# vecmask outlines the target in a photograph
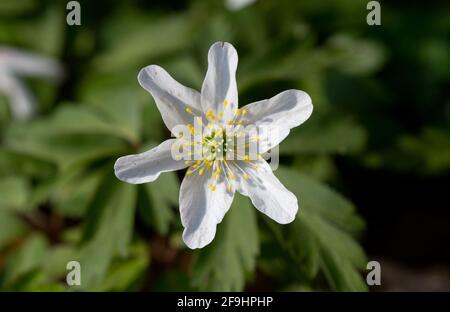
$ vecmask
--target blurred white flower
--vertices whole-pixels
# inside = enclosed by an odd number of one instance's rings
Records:
[[[50,79],[58,82],[63,77],[63,70],[61,65],[55,60],[24,51],[13,48],[0,46],[0,94],[6,95],[9,101],[11,112],[16,119],[22,120],[30,118],[36,110],[36,104],[33,96],[19,78],[22,77],[34,77]]]
[[[260,155],[279,144],[289,133],[291,128],[297,127],[309,118],[313,109],[310,97],[305,92],[297,90],[287,90],[271,98],[246,105],[242,109],[238,109],[238,94],[236,82],[236,73],[238,58],[236,50],[230,43],[217,42],[211,46],[208,55],[208,69],[200,93],[177,82],[161,67],[153,65],[143,68],[138,75],[138,80],[142,87],[151,93],[167,127],[178,139],[169,139],[149,151],[140,154],[121,157],[116,162],[114,167],[116,176],[123,181],[135,184],[155,181],[161,173],[188,168],[180,188],[179,205],[182,223],[184,227],[183,240],[189,248],[202,248],[214,239],[216,227],[230,207],[236,190],[242,194],[249,197],[256,208],[277,222],[283,224],[292,222],[298,210],[298,204],[296,196],[285,188],[273,173],[269,165]],[[277,133],[262,138],[247,130],[251,125],[259,129],[278,128]],[[174,152],[180,149],[186,147],[189,151],[187,160],[174,156]],[[255,157],[249,158],[251,144],[255,145],[258,153]],[[239,138],[244,138],[245,149],[239,149]],[[190,131],[179,132],[180,128],[186,128]]]
[[[227,0],[225,1],[226,7],[230,10],[239,10],[256,2],[256,0]]]

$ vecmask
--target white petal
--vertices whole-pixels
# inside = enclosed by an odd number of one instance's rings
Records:
[[[170,131],[177,125],[183,125],[192,124],[194,116],[203,116],[201,105],[200,93],[182,85],[175,80],[162,68],[156,65],[151,65],[142,69],[138,75],[138,81],[142,87],[151,93],[162,116],[164,123]],[[192,111],[188,113],[187,109]]]
[[[221,113],[223,114],[222,118],[223,124],[233,118],[238,106],[238,96],[236,82],[236,72],[238,60],[238,56],[236,50],[231,44],[224,42],[216,42],[210,47],[208,54],[208,68],[206,76],[202,86],[201,94],[203,111],[206,113],[210,110],[219,118]]]
[[[14,117],[19,120],[24,120],[28,119],[34,115],[36,106],[34,98],[27,88],[23,84],[21,81],[8,72],[4,71],[5,72],[0,71],[0,92],[8,96],[11,111]]]
[[[284,187],[284,186],[273,173],[268,163],[264,160],[259,160],[257,169],[250,163],[242,161],[235,162],[235,166],[239,166],[244,172],[248,174],[248,180],[241,177],[238,181],[238,191],[244,195],[249,196],[254,206],[260,211],[268,216],[275,221],[281,224],[286,224],[293,221],[298,210],[298,202],[296,196]]]
[[[172,146],[178,139],[170,139],[163,142],[158,146],[150,150],[140,154],[124,156],[119,158],[114,165],[115,175],[121,180],[128,183],[137,184],[151,182],[157,179],[160,173],[178,170],[185,168],[186,166],[183,160],[177,160],[173,159],[171,151]]]
[[[59,62],[53,59],[17,49],[8,47],[0,47],[0,67],[9,70],[11,73],[23,76],[44,77],[54,79],[61,79],[63,75],[63,69]]]
[[[181,185],[180,192],[180,212],[182,224],[184,226],[183,239],[187,246],[192,249],[201,248],[209,244],[214,238],[216,231],[216,225],[221,222],[225,214],[230,207],[234,196],[234,190],[228,191],[224,180],[219,178],[217,182],[212,179],[212,169],[200,176],[195,172],[190,175],[186,174]],[[208,183],[217,183],[214,192],[208,185]]]
[[[257,127],[259,132],[267,133],[267,136],[261,135],[268,140],[262,140],[260,144],[260,154],[277,145],[289,134],[289,130],[300,125],[310,117],[313,109],[311,99],[307,93],[299,90],[287,90],[271,98],[249,104],[243,107],[242,111],[246,110],[246,114],[242,121],[246,125],[253,125]]]
[[[228,9],[235,11],[239,10],[255,2],[257,0],[226,0],[225,4]]]

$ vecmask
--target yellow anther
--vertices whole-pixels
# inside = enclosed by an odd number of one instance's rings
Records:
[[[228,184],[227,187],[228,192],[231,192],[232,188],[231,184]]]
[[[191,108],[189,107],[187,107],[186,110],[186,112],[191,114],[192,112]]]
[[[232,125],[233,123],[233,121],[231,120],[230,121],[229,120],[227,124],[229,125]]]
[[[228,171],[228,175],[231,180],[234,180],[235,178],[232,172],[230,171]]]
[[[221,112],[219,112],[219,117],[222,118],[223,117],[223,113]]]
[[[195,169],[198,168],[199,165],[198,164],[194,164],[192,167]]]
[[[249,148],[249,144],[247,144],[249,143],[245,144],[245,148]]]
[[[220,175],[221,171],[222,170],[218,169],[214,172],[213,177],[213,179],[217,179],[218,175]]]
[[[245,180],[249,179],[249,176],[246,172],[245,174],[244,172],[243,177]]]
[[[228,101],[226,100],[224,100],[223,103],[224,106],[227,106],[228,105]]]
[[[236,114],[238,117],[240,115],[241,111],[240,109],[237,109]]]
[[[249,161],[250,160],[249,155],[245,155],[244,158],[244,160]]]
[[[245,116],[247,113],[247,109],[243,109],[242,111],[242,115]]]
[[[214,185],[210,183],[207,185],[212,189],[210,190],[215,191],[216,189],[216,185]]]
[[[186,165],[190,165],[191,163],[191,161],[185,161],[185,162]]]
[[[203,175],[204,170],[202,167],[199,171],[199,175]]]
[[[243,121],[241,120],[240,119],[237,123],[238,125],[242,125]]]
[[[198,165],[202,164],[201,163],[201,160],[197,160],[196,163]]]
[[[187,175],[191,175],[192,174],[192,170],[188,169],[187,171]]]
[[[212,119],[212,120],[216,120],[217,119],[213,112],[211,111],[213,110],[208,110],[208,113],[207,111],[206,116]]]

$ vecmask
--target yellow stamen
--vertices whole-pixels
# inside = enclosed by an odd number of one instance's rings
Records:
[[[212,189],[210,190],[215,191],[216,189],[216,185],[214,185],[210,183],[207,185]]]
[[[228,101],[226,100],[224,100],[223,105],[226,106],[228,105]]]
[[[213,177],[213,179],[217,179],[218,175],[220,175],[221,171],[222,170],[218,169],[214,172]]]
[[[192,112],[191,108],[187,107],[186,110],[186,112],[191,114]]]

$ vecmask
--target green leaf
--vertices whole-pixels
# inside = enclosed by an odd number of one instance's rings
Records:
[[[288,155],[304,153],[319,154],[346,154],[359,152],[364,146],[366,142],[366,132],[360,125],[350,120],[338,120],[324,124],[312,121],[306,124],[299,129],[295,129],[280,145],[280,153]]]
[[[0,250],[5,246],[10,243],[14,241],[14,238],[18,237],[24,233],[26,228],[24,224],[10,211],[0,209]]]
[[[115,255],[126,256],[128,251],[128,245],[133,235],[134,216],[137,188],[133,185],[129,185],[118,181],[112,176],[108,174],[100,188],[97,190],[95,198],[92,201],[88,211],[83,240],[84,241],[80,253],[80,263],[83,269],[83,289],[91,289],[100,285],[106,275],[108,269]]]
[[[236,194],[234,201],[230,210],[225,217],[223,223],[218,225],[216,236],[213,243],[203,249],[197,254],[198,258],[194,265],[192,285],[202,290],[215,291],[239,291],[243,289],[246,279],[247,274],[254,271],[256,257],[259,252],[259,243],[255,211],[248,199]]]
[[[64,171],[81,167],[88,163],[96,160],[100,158],[105,158],[123,153],[126,148],[122,140],[116,138],[93,134],[85,135],[67,134],[59,134],[59,127],[54,127],[47,119],[26,124],[14,124],[8,131],[5,140],[5,148],[8,152],[37,159],[51,162],[59,165],[61,170]]]
[[[30,11],[32,10],[37,6],[38,2],[35,0],[24,0],[20,1],[10,0],[2,0],[0,3],[0,14],[6,16],[12,16],[25,13]]]
[[[27,200],[29,196],[30,191],[30,187],[28,183],[25,178],[17,176],[5,176],[0,178],[0,209],[8,209],[17,211],[21,211],[29,209]]]
[[[385,49],[378,42],[370,40],[362,39],[350,36],[346,34],[336,34],[329,39],[326,44],[326,49],[324,52],[328,57],[330,64],[337,67],[341,70],[356,75],[363,75],[372,73],[378,69],[384,62],[386,58]]]
[[[45,256],[42,267],[42,271],[45,276],[47,280],[57,280],[63,277],[65,277],[68,272],[66,268],[69,262],[76,259],[77,255],[74,246],[68,245],[56,245],[47,252]]]
[[[44,236],[36,234],[31,236],[24,242],[22,246],[9,256],[7,262],[5,272],[4,281],[5,285],[12,283],[23,275],[29,273],[33,270],[39,268],[42,264],[48,249],[48,244]]]
[[[424,128],[419,136],[413,136],[407,135],[400,138],[398,143],[399,147],[402,152],[398,166],[399,167],[407,166],[415,168],[420,168],[419,170],[426,173],[439,173],[449,169],[450,167],[450,141],[449,143],[450,130],[442,128],[432,127]]]
[[[55,132],[59,134],[98,134],[115,135],[121,138],[128,139],[129,135],[119,128],[114,126],[109,120],[92,109],[92,108],[79,105],[65,105],[55,111],[49,122],[51,123],[48,127],[53,127]]]
[[[169,228],[175,216],[172,207],[178,205],[179,182],[175,174],[171,172],[167,172],[160,175],[156,181],[142,185],[143,198],[140,202],[139,209],[140,216],[144,222],[156,230],[159,234],[164,235],[168,234]]]
[[[99,184],[102,176],[101,169],[87,174],[76,172],[75,173],[62,175],[55,185],[48,190],[52,193],[49,194],[51,200],[55,205],[55,209],[64,216],[69,217],[79,217],[84,215],[88,205],[92,199]]]
[[[139,281],[143,276],[149,264],[149,252],[147,246],[141,243],[141,244],[132,246],[130,252],[129,259],[121,260],[113,264],[112,267],[101,286],[95,290],[102,291],[126,291],[130,289],[136,281]]]
[[[367,287],[357,270],[364,270],[367,263],[367,259],[363,250],[356,242],[352,236],[360,233],[364,225],[362,219],[356,215],[354,206],[340,195],[321,183],[313,180],[302,174],[285,168],[281,168],[276,172],[280,179],[287,188],[296,194],[300,204],[300,210],[295,221],[291,226],[288,238],[296,250],[306,249],[302,252],[296,252],[298,257],[307,266],[306,271],[311,278],[319,265],[333,289],[347,291],[364,291]],[[292,237],[293,233],[297,235]]]
[[[115,131],[130,142],[134,143],[138,143],[140,138],[142,123],[142,105],[147,103],[150,97],[138,84],[136,78],[136,73],[127,73],[116,76],[106,75],[93,75],[86,77],[80,88],[81,100],[84,103],[90,108],[94,109],[104,117],[108,122],[109,126],[115,129]]]
[[[294,238],[291,243],[296,257],[301,263],[300,271],[307,275],[311,279],[315,277],[319,271],[320,259],[320,250],[319,245],[314,235],[307,227],[304,220],[301,217],[295,222],[299,223],[291,228],[291,232],[289,232],[289,236]]]
[[[116,71],[125,68],[129,68],[136,64],[142,67],[149,63],[144,61],[155,57],[175,52],[180,50],[190,43],[190,35],[189,31],[191,27],[186,16],[180,15],[174,15],[160,18],[137,18],[134,22],[122,24],[124,27],[129,29],[125,36],[118,36],[116,32],[112,38],[116,38],[107,51],[96,58],[93,64],[95,68],[105,72]],[[153,44],[142,44],[148,41],[150,37]],[[130,30],[130,25],[135,26]],[[126,18],[132,18],[129,14]],[[118,23],[113,20],[112,22]]]

